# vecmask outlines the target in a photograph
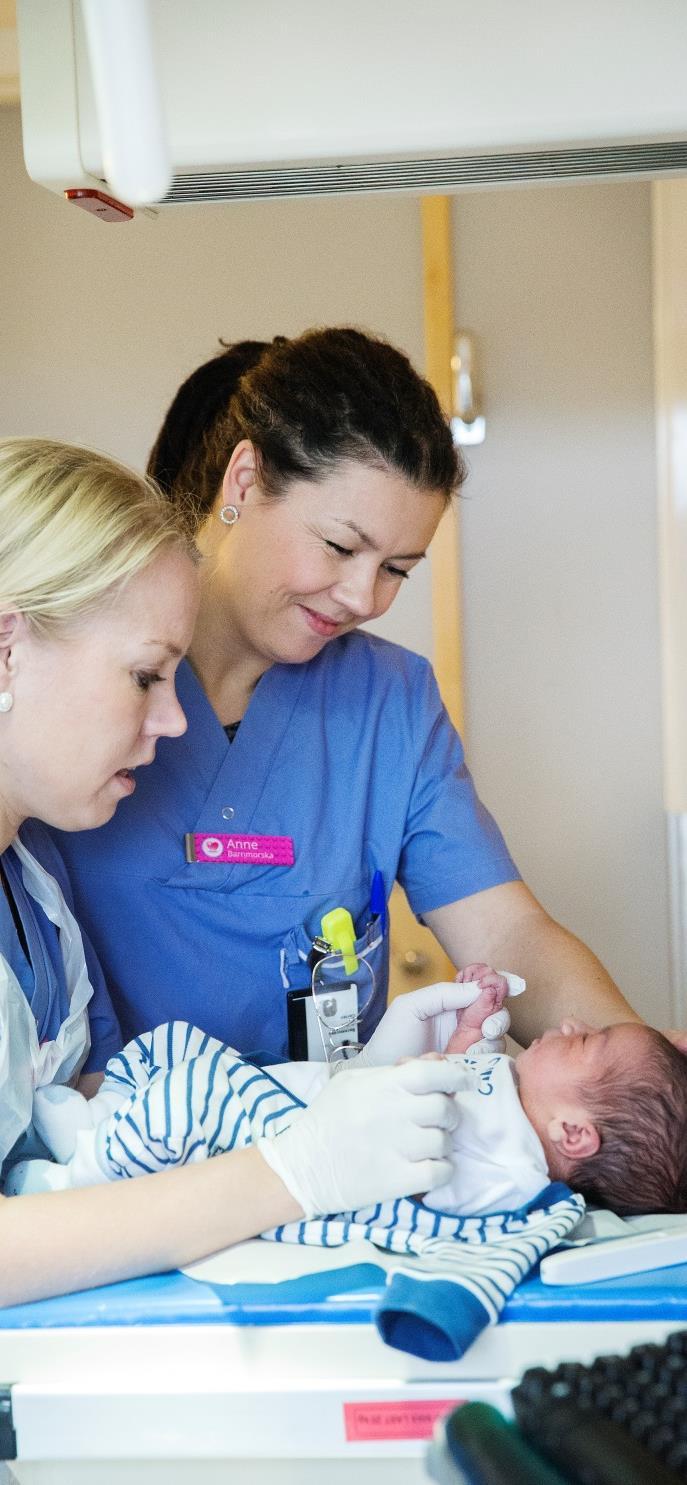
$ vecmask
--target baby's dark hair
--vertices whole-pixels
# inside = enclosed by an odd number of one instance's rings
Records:
[[[621,1064],[609,1067],[602,1086],[587,1085],[580,1088],[580,1095],[593,1118],[601,1139],[600,1149],[566,1174],[566,1182],[589,1200],[623,1214],[644,1212],[683,1213],[687,1211],[687,1058],[659,1031],[645,1027],[647,1047],[640,1075],[633,1078]]]
[[[319,480],[343,460],[354,459],[398,473],[419,489],[443,494],[447,502],[464,481],[467,470],[432,386],[415,371],[407,357],[385,341],[348,326],[310,330],[294,340],[277,337],[270,343],[245,341],[227,347],[192,373],[174,397],[149,458],[148,472],[185,516],[192,529],[200,524],[214,503],[233,448],[244,438],[252,442],[258,458],[260,483],[266,494],[279,497],[294,479]]]

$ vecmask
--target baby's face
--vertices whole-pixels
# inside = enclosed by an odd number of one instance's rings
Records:
[[[598,1030],[569,1017],[556,1029],[548,1030],[517,1057],[517,1071],[520,1094],[525,1110],[545,1116],[563,1100],[576,1096],[580,1088],[600,1084],[607,1074],[610,1065],[623,1065],[631,1079],[633,1068],[646,1057],[650,1044],[646,1028],[638,1023],[622,1023]]]

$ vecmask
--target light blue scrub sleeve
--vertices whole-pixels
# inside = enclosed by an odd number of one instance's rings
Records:
[[[88,1007],[91,1042],[89,1054],[82,1071],[87,1072],[102,1071],[109,1059],[121,1050],[123,1040],[119,1024],[97,955],[85,932],[80,926],[89,980],[93,987],[93,995]],[[38,822],[31,821],[22,826],[20,833],[23,842],[40,863],[57,880],[70,910],[75,913],[71,884],[61,856],[52,839]],[[45,944],[59,972],[61,968],[58,944]],[[45,920],[46,930],[57,939],[52,926]]]
[[[418,918],[432,910],[494,886],[520,878],[498,826],[479,799],[465,761],[462,743],[445,710],[431,667],[417,667],[412,713],[414,738],[417,751],[415,776],[408,809],[398,877]]]
[[[110,1058],[121,1050],[123,1039],[118,1020],[107,989],[102,971],[94,949],[85,931],[81,929],[83,943],[89,978],[94,990],[93,997],[88,1007],[91,1036],[91,1047],[82,1072],[98,1072],[103,1070]]]

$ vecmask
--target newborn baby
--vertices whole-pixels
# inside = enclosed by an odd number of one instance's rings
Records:
[[[484,1020],[500,1013],[508,991],[507,977],[480,963],[460,972],[459,981],[476,983],[475,1002],[459,1013],[444,1055],[462,1059],[465,1079],[456,1096],[460,1117],[452,1138],[455,1160],[452,1180],[425,1198],[426,1205],[446,1213],[475,1215],[516,1210],[532,1200],[552,1179],[561,1179],[590,1199],[619,1211],[685,1211],[685,1143],[687,1127],[687,1059],[659,1033],[639,1023],[625,1023],[596,1031],[570,1018],[515,1057],[479,1051]],[[74,1089],[52,1086],[35,1092],[34,1125],[59,1164],[48,1161],[26,1161],[9,1172],[6,1194],[86,1185],[136,1175],[209,1156],[256,1141],[278,1173],[278,1157],[271,1138],[289,1125],[332,1073],[323,1063],[286,1063],[259,1069],[234,1051],[186,1023],[175,1022],[138,1037],[108,1064],[102,1088],[88,1104]],[[355,1077],[354,1063],[336,1074]]]
[[[523,1149],[532,1150],[522,1127],[524,1121],[536,1139],[550,1180],[561,1180],[593,1202],[622,1214],[642,1211],[679,1213],[687,1210],[687,1057],[659,1032],[640,1023],[621,1023],[597,1030],[572,1017],[546,1032],[515,1057],[478,1059],[474,1074],[482,1080],[488,1066],[492,1085],[500,1087],[503,1113],[513,1120],[506,1137],[508,1142],[520,1138]],[[502,977],[480,964],[463,973],[480,981],[484,994],[461,1015],[457,1030],[447,1045],[446,1056],[462,1052],[467,1019],[474,1024],[504,1004]],[[457,1135],[461,1146],[468,1133],[462,1122]],[[434,1205],[442,1193],[433,1191],[427,1201]],[[477,1114],[477,1123],[482,1133],[485,1121]]]

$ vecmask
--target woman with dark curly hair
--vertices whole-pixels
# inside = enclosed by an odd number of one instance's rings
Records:
[[[172,1019],[188,1019],[241,1050],[283,1055],[288,1049],[288,991],[308,989],[312,943],[330,909],[344,906],[353,917],[356,951],[372,969],[376,992],[360,1028],[366,1041],[387,1001],[388,922],[385,905],[396,879],[456,965],[483,957],[525,975],[531,991],[516,1023],[523,1039],[567,1013],[606,1023],[633,1014],[592,953],[550,918],[521,881],[498,828],[476,796],[460,742],[442,704],[431,668],[422,658],[359,628],[384,613],[425,555],[443,512],[465,478],[465,469],[433,390],[398,349],[356,329],[330,327],[289,340],[232,345],[191,375],[171,403],[148,467],[193,534],[203,556],[201,608],[188,663],[180,668],[179,691],[190,725],[181,743],[160,743],[156,760],[106,830],[59,841],[69,860],[79,907],[104,963],[126,1037]]]

